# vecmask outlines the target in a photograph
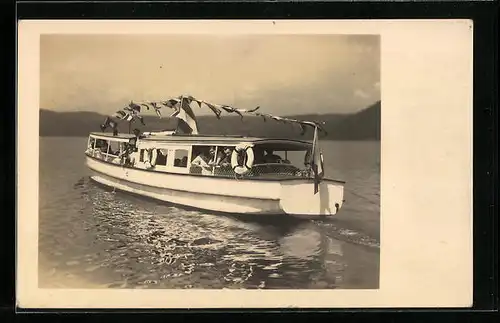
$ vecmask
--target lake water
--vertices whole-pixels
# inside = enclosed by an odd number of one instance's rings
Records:
[[[83,160],[87,138],[62,138],[40,137],[39,252],[39,286],[49,288],[256,288],[271,289],[378,288],[379,274],[380,198],[379,194],[380,172],[380,142],[321,142],[325,157],[326,177],[346,180],[344,208],[334,217],[318,221],[283,218],[265,219],[248,216],[224,216],[189,210],[107,189],[92,182]]]

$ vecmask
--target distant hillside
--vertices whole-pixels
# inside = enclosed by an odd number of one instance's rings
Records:
[[[320,115],[314,114],[294,115],[289,117],[298,119],[322,121],[327,122],[324,126],[328,133],[325,139],[346,140],[380,140],[380,101],[373,105],[354,114],[324,114]],[[284,124],[271,120],[264,121],[261,117],[245,116],[242,120],[239,116],[225,115],[218,121],[214,116],[198,116],[200,132],[208,134],[233,134],[259,136],[269,136],[289,138],[300,138],[300,127],[296,125]],[[100,125],[104,120],[106,116],[93,112],[57,112],[46,110],[40,110],[40,136],[87,136],[90,131],[100,131]],[[133,123],[132,128],[136,127],[144,131],[154,130],[173,129],[176,123],[176,119],[168,118],[160,119],[155,116],[144,116],[146,126],[142,126],[138,121]],[[120,132],[128,132],[128,123],[121,121],[118,128]],[[313,135],[311,130],[304,137],[309,139]]]

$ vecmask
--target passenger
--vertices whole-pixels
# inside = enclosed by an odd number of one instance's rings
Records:
[[[180,167],[187,167],[187,164],[188,158],[189,157],[185,156],[181,159]]]
[[[213,166],[215,165],[217,160],[216,161],[215,153],[216,149],[213,145],[209,150],[208,157],[207,155],[208,163],[209,165]]]
[[[231,165],[231,159],[232,151],[230,147],[226,147],[223,151],[223,156],[219,161],[218,165],[222,166],[223,167],[227,167]]]
[[[106,142],[102,142],[100,146],[100,149],[102,153],[107,153],[108,151],[108,146],[109,146]]]
[[[208,154],[201,152],[197,157],[192,160],[191,165],[201,167],[202,169],[202,174],[211,174],[211,165],[213,157],[214,153],[215,155],[215,150],[211,150],[213,149],[211,148]]]
[[[261,164],[265,163],[264,158],[264,150],[262,148],[258,148],[256,147],[254,151],[255,159],[255,164]]]
[[[157,160],[156,164],[158,165],[162,165],[162,166],[166,165],[167,157],[167,155],[168,151],[163,149],[158,149],[157,152]]]
[[[219,151],[218,149],[217,157],[214,164],[217,166],[229,166],[231,163],[231,149],[228,147],[220,147]],[[215,149],[214,152],[212,153],[215,153]]]
[[[264,157],[264,162],[267,163],[280,163],[282,159],[281,158],[280,156],[274,154],[273,150],[271,149],[267,149],[265,150],[266,154]]]

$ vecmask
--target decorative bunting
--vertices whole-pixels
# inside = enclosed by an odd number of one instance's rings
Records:
[[[116,112],[113,116],[119,119],[123,119],[125,118],[127,114],[124,111],[120,110]]]
[[[121,111],[117,111],[113,117],[131,122],[138,118],[142,124],[145,125],[143,118],[140,114],[142,106],[148,110],[152,107],[159,118],[162,118],[161,108],[166,107],[175,111],[170,115],[177,118],[189,128],[192,133],[197,133],[197,124],[196,119],[190,105],[194,100],[201,109],[205,105],[213,112],[218,119],[220,119],[223,111],[230,113],[236,113],[243,119],[244,114],[248,114],[261,117],[265,123],[268,118],[279,122],[291,124],[299,124],[301,131],[301,135],[305,134],[308,127],[312,127],[326,134],[326,130],[321,125],[325,123],[313,121],[305,121],[257,112],[261,106],[251,109],[239,109],[226,105],[222,105],[211,103],[197,99],[190,95],[185,96],[180,96],[161,101],[151,102],[135,102],[131,101],[130,104]]]

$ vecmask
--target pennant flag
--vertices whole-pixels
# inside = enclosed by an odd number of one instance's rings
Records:
[[[260,110],[260,106],[257,106],[256,108],[249,110],[247,111],[251,113],[252,113],[258,110],[259,108]]]
[[[255,113],[256,117],[257,116],[263,117],[262,118],[265,123],[267,120],[265,115],[260,113]]]
[[[323,157],[321,152],[319,148],[318,139],[318,127],[315,127],[313,140],[312,155],[312,168],[314,176],[314,194],[317,194],[319,190],[319,185],[324,175],[323,162]]]
[[[115,117],[119,119],[123,119],[125,118],[127,114],[124,111],[121,110],[117,111],[114,115]]]
[[[160,102],[164,105],[169,108],[173,109],[178,104],[180,100],[176,99],[171,99],[169,100]]]
[[[162,118],[162,116],[160,111],[161,107],[155,102],[150,102],[149,101],[148,106],[151,106],[154,110],[156,114],[157,114],[159,118]]]
[[[202,105],[203,101],[201,100],[194,99],[194,101],[198,104],[199,108],[202,108]]]
[[[222,106],[220,107],[226,111],[226,112],[231,113],[237,113],[242,119],[243,117],[243,116],[241,112],[236,109],[229,106]]]
[[[136,113],[140,113],[141,109],[140,105],[135,104],[132,100],[130,104],[129,105],[129,106],[132,110],[133,111]]]
[[[135,114],[136,112],[135,110],[128,106],[124,108],[123,111],[124,111],[128,114]]]
[[[220,117],[222,113],[222,111],[213,105],[207,102],[203,101],[202,101],[205,105],[209,107],[214,113],[216,115],[217,119],[220,119]],[[201,103],[200,106],[201,108]]]
[[[128,113],[127,113],[124,118],[124,120],[125,120],[129,122],[130,122],[134,119],[133,115],[132,115]]]
[[[189,95],[187,96],[183,96],[183,98],[188,105],[190,105],[193,100],[195,100],[195,98],[193,96]]]

